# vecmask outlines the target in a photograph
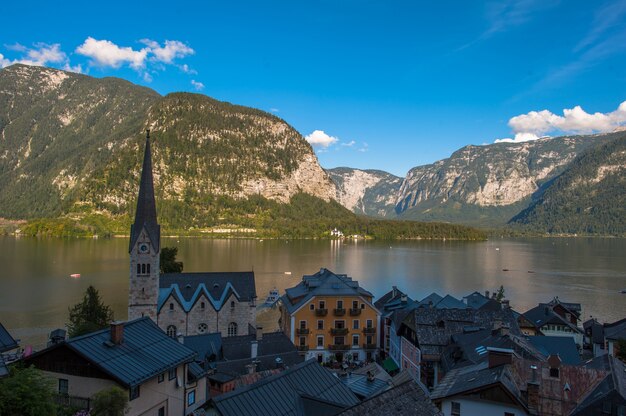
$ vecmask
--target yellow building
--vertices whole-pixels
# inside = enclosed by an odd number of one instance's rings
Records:
[[[315,358],[320,362],[337,361],[359,361],[375,358],[378,350],[380,319],[380,313],[373,305],[371,293],[359,286],[358,282],[343,274],[336,274],[326,269],[322,268],[317,274],[302,277],[302,281],[296,286],[286,290],[286,294],[281,297],[281,327],[284,332],[304,355],[306,359]]]

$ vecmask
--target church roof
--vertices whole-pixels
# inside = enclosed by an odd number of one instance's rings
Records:
[[[146,139],[145,149],[138,198],[134,224],[131,225],[131,235],[129,249],[129,253],[134,246],[143,228],[145,228],[152,243],[155,250],[159,251],[160,241],[160,227],[157,221],[156,205],[155,203],[153,179],[149,130]]]
[[[186,312],[190,311],[193,306],[203,294],[215,310],[219,311],[232,292],[240,302],[249,302],[256,297],[256,292],[254,272],[198,272],[194,273],[172,273],[160,274],[159,288],[158,312],[170,296],[175,298]]]

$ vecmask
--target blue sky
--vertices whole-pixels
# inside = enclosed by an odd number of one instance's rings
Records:
[[[19,61],[79,71],[96,77],[117,76],[154,89],[163,94],[175,91],[196,91],[224,101],[255,107],[278,115],[311,140],[323,167],[345,166],[380,169],[402,176],[412,167],[433,162],[466,145],[492,143],[497,139],[527,140],[547,135],[611,131],[626,123],[626,76],[626,1],[531,0],[513,1],[369,1],[333,0],[315,1],[100,2],[4,2],[0,7],[0,66]]]

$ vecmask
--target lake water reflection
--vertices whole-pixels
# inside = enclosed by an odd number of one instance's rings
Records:
[[[177,246],[186,271],[230,271],[255,270],[257,293],[261,303],[271,288],[285,289],[296,284],[304,274],[311,274],[324,267],[339,273],[347,273],[378,298],[395,285],[419,300],[433,291],[461,297],[473,291],[493,290],[503,285],[513,308],[522,312],[542,301],[547,301],[556,296],[565,301],[582,302],[585,320],[592,315],[609,322],[626,317],[626,294],[618,293],[626,287],[626,239],[575,238],[490,240],[486,242],[362,241],[274,240],[209,240],[193,238],[163,238],[162,246]],[[67,307],[78,302],[88,285],[94,285],[100,292],[105,302],[113,307],[116,319],[126,319],[129,268],[128,240],[123,238],[95,240],[19,239],[0,236],[0,321],[24,344],[42,345],[51,329],[63,326],[67,318]],[[81,273],[81,279],[69,278],[72,273]]]

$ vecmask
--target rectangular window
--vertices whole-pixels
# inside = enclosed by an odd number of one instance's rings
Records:
[[[321,300],[320,302],[319,300],[319,309],[325,309],[325,301]]]
[[[164,373],[162,373],[158,375],[158,383],[160,383],[164,381]]]
[[[317,347],[323,347],[324,345],[324,337],[322,336],[318,336],[317,339]]]
[[[133,386],[135,387],[131,387],[129,393],[129,400],[131,400],[131,401],[139,397],[140,395],[140,387],[138,386]]]
[[[454,416],[460,416],[461,414],[461,406],[459,402],[453,402],[455,401],[451,402],[451,415]]]
[[[352,309],[358,309],[358,301],[353,301],[352,304]]]
[[[366,327],[368,328],[372,328],[373,326],[373,321],[370,319],[369,318],[366,322]]]
[[[335,323],[335,328],[340,329],[346,328],[345,327],[345,321],[343,320],[336,320]]]
[[[195,389],[189,392],[188,391],[187,400],[187,405],[190,406],[194,404],[195,402]]]
[[[338,300],[337,303],[337,309],[343,309],[343,300]]]
[[[158,416],[165,416],[165,407],[162,407],[158,409]]]
[[[323,330],[324,328],[324,321],[322,320],[318,320],[317,323],[317,329],[319,330]]]
[[[352,340],[352,345],[354,346],[358,346],[359,344],[359,335],[353,335]]]
[[[369,334],[366,338],[366,343],[371,345],[372,343],[372,336],[370,335]]]
[[[301,336],[300,338],[299,336],[299,345],[301,346],[305,346],[306,344],[306,337]]]
[[[359,324],[360,326],[359,320],[353,320],[353,329],[359,329]]]
[[[67,379],[59,379],[58,390],[59,388],[59,394],[66,395],[69,393],[69,383]]]
[[[176,378],[177,374],[177,368],[173,368],[168,371],[168,380],[170,380],[170,381]]]
[[[314,304],[310,304],[310,310],[314,310],[315,308]]]
[[[337,336],[339,337],[335,337],[335,345],[343,345],[345,344],[343,336]]]
[[[365,309],[365,304],[363,303],[361,303],[361,309]]]
[[[306,329],[306,320],[301,320],[300,323],[300,329]]]

